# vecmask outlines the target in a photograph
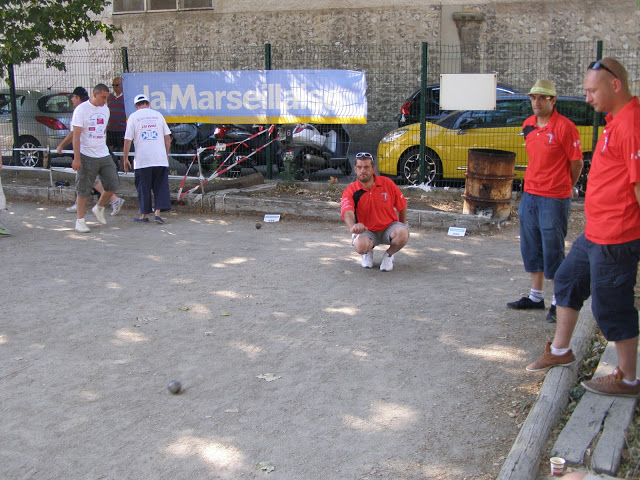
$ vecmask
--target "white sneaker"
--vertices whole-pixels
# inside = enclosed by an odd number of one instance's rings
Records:
[[[382,262],[380,266],[380,270],[388,272],[393,270],[394,262],[394,256],[390,255],[385,252]]]
[[[77,204],[75,203],[71,206],[66,208],[66,211],[72,213],[76,213],[77,211]]]
[[[362,255],[362,260],[361,264],[363,268],[372,268],[373,266],[373,251],[370,251]]]
[[[95,215],[100,224],[106,224],[105,211],[105,207],[101,207],[96,204],[92,209],[93,214]]]
[[[111,216],[113,216],[117,215],[120,211],[122,207],[125,202],[125,200],[121,198],[119,198],[116,202],[111,204],[112,208]]]
[[[77,219],[76,221],[75,230],[80,233],[86,233],[91,232],[89,228],[86,224],[84,217],[83,219]]]

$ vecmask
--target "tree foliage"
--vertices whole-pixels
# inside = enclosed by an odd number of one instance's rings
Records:
[[[115,32],[122,31],[119,27],[103,23],[99,18],[105,7],[111,3],[107,0],[0,0],[0,77],[6,77],[8,64],[21,65],[45,54],[47,67],[52,66],[61,70],[66,70],[64,63],[59,57],[68,43],[83,39],[88,41],[90,37],[99,33],[104,34],[107,41],[113,42]]]

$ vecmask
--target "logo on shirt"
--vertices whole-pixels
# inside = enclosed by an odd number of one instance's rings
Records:
[[[551,145],[553,141],[554,137],[554,136],[552,132],[548,133],[545,135],[549,137],[548,144],[549,145]]]
[[[604,138],[604,144],[602,148],[602,152],[604,153],[606,151],[609,139],[608,135],[607,137],[606,135]]]
[[[141,132],[141,139],[145,141],[150,141],[157,140],[158,138],[158,132],[154,130],[146,130]]]
[[[387,192],[383,192],[380,194],[384,197],[384,201],[387,202],[388,197],[388,193]]]

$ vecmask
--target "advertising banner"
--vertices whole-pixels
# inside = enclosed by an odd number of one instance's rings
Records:
[[[258,70],[250,71],[164,72],[138,73],[123,73],[126,115],[135,111],[133,100],[136,95],[143,94],[149,99],[150,107],[161,112],[169,123],[185,122],[189,123],[238,124],[256,123],[263,124],[319,123],[328,124],[366,124],[367,109],[365,72],[342,70]]]

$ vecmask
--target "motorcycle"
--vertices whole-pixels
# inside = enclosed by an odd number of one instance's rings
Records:
[[[270,150],[272,164],[280,170],[283,164],[284,154],[276,140],[274,131],[270,126],[258,125],[244,125],[234,124],[216,126],[208,131],[209,135],[207,138],[201,138],[198,144],[202,147],[208,147],[201,156],[201,163],[210,168],[216,169],[223,165],[236,165],[228,170],[226,174],[239,175],[241,168],[252,168],[257,171],[256,166],[267,166],[268,152]]]
[[[274,137],[273,130],[261,125],[225,125],[203,124],[179,124],[170,126],[172,133],[172,141],[170,153],[180,162],[190,165],[194,159],[194,155],[199,154],[200,165],[203,170],[214,171],[223,168],[223,176],[239,176],[242,168],[254,168],[267,163],[267,149],[271,150],[272,164],[281,168],[284,155]]]
[[[331,168],[340,170],[346,175],[351,175],[352,168],[347,155],[350,144],[350,137],[342,125],[321,124],[315,125],[303,123],[305,124],[285,125],[280,127],[279,140],[283,149],[292,159],[295,179],[306,180],[312,175],[321,170]]]

